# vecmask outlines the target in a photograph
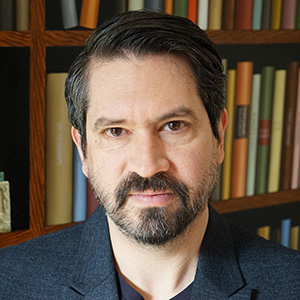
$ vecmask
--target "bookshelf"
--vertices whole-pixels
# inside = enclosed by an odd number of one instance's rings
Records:
[[[45,181],[45,149],[44,145],[45,137],[45,89],[46,67],[46,53],[47,47],[78,47],[83,46],[87,38],[91,34],[92,30],[69,30],[65,31],[61,30],[45,30],[45,0],[30,0],[30,12],[31,18],[29,31],[0,31],[0,47],[29,47],[30,51],[30,78],[29,82],[30,112],[30,140],[29,144],[30,150],[29,210],[29,229],[0,234],[0,247],[16,244],[39,236],[54,231],[73,225],[73,224],[62,225],[46,227],[44,220],[45,210],[44,203],[45,191],[44,193]],[[224,45],[229,44],[237,45],[242,44],[300,44],[300,30],[271,30],[251,31],[237,30],[232,31],[220,30],[206,32],[215,43]],[[245,210],[291,203],[300,202],[300,189],[294,190],[281,191],[277,193],[260,195],[236,199],[232,199],[213,203],[213,206],[221,213],[226,213],[237,212]]]

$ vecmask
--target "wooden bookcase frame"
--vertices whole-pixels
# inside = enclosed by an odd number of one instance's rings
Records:
[[[19,243],[62,228],[73,225],[73,223],[65,225],[52,226],[48,227],[45,226],[45,207],[44,202],[45,194],[44,190],[45,184],[45,149],[44,145],[45,137],[45,90],[46,68],[46,47],[83,46],[86,40],[92,31],[90,30],[57,30],[53,31],[45,30],[45,0],[30,0],[30,31],[0,31],[0,47],[30,47],[30,197],[29,201],[30,211],[29,213],[30,219],[29,229],[0,234],[0,248]],[[231,31],[219,30],[217,31],[207,31],[210,38],[217,44],[285,44],[300,43],[300,30],[269,30],[253,31],[235,30]],[[222,213],[226,213],[296,202],[300,202],[300,189],[295,190],[288,190],[270,194],[256,195],[255,196],[216,202],[212,203],[216,210]]]

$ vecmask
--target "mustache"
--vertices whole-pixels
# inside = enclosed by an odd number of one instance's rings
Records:
[[[162,192],[167,191],[171,191],[174,195],[178,197],[184,207],[187,207],[187,199],[189,198],[189,194],[188,190],[185,185],[167,173],[163,172],[159,172],[151,177],[146,178],[141,176],[134,172],[126,177],[118,186],[116,190],[117,210],[121,208],[125,203],[129,193],[134,192],[143,192],[148,189],[152,190],[155,192],[159,191]]]

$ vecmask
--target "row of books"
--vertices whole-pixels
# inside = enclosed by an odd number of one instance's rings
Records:
[[[11,214],[10,197],[9,182],[5,180],[4,176],[4,172],[0,172],[0,233],[9,232],[11,231]]]
[[[300,75],[299,63],[295,61],[289,63],[286,69],[277,69],[273,66],[264,66],[260,73],[253,74],[253,62],[245,61],[237,63],[236,69],[227,70],[228,77],[227,88],[227,94],[228,126],[225,137],[225,158],[220,171],[219,183],[211,200],[223,200],[248,196],[259,194],[276,192],[280,190],[299,189],[300,147]]]
[[[268,225],[260,227],[257,230],[257,234],[262,237],[268,240],[270,240],[279,244],[281,244],[286,247],[292,248],[292,249],[300,251],[300,228],[299,230],[300,225],[299,223],[294,225],[292,224],[292,220],[288,218],[282,220],[280,225],[278,226],[274,226]]]
[[[24,31],[29,30],[29,26],[30,4],[30,0],[0,0],[0,30],[11,30]]]
[[[223,29],[227,30],[240,29],[248,30],[277,29],[300,29],[300,1],[298,0],[203,0],[119,0],[115,1],[118,8],[116,12],[129,10],[148,9],[163,11],[167,13],[185,17],[190,19],[204,30],[219,30]],[[79,26],[92,29],[95,29],[98,23],[100,0],[83,0],[80,15],[78,19],[76,4],[75,0],[61,0],[61,6],[64,30]]]

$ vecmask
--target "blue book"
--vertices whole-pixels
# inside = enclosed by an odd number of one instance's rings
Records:
[[[283,219],[281,223],[281,244],[286,247],[289,247],[290,245],[290,237],[291,223],[291,219],[287,218],[288,219]]]
[[[75,145],[73,143],[73,221],[76,222],[81,222],[85,220],[86,218],[86,178],[83,173],[82,170],[82,165],[79,154]]]
[[[252,30],[260,30],[261,28],[262,16],[263,0],[254,0],[253,5],[253,11],[252,26]]]

